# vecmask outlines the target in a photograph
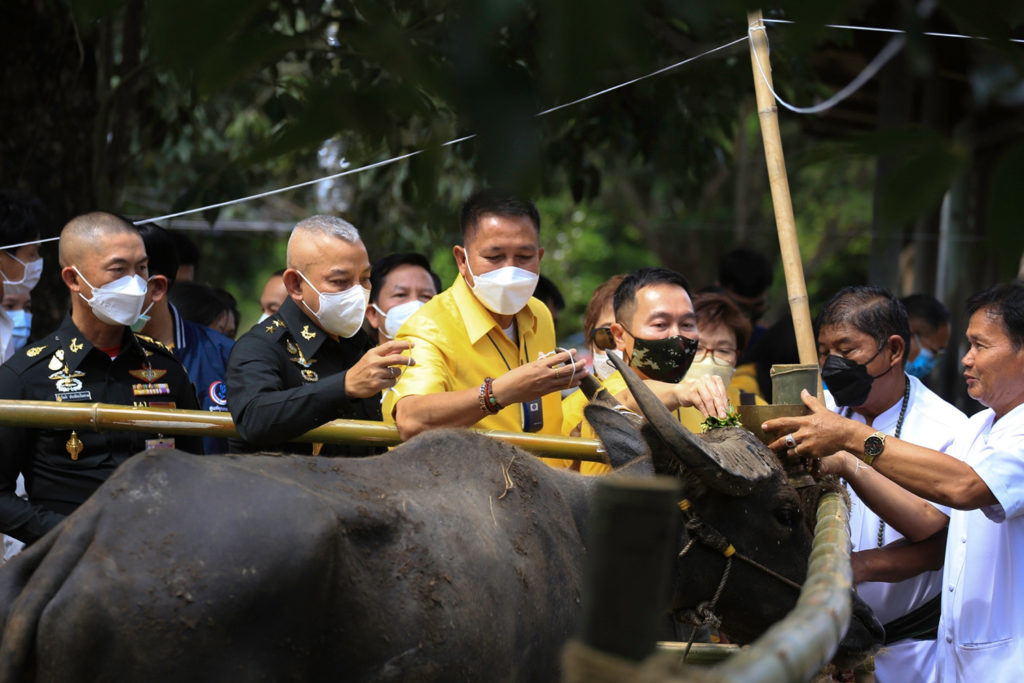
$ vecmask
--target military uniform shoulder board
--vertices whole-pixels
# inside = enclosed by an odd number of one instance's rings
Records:
[[[275,336],[281,332],[287,330],[286,324],[279,318],[275,316],[270,317],[258,324],[262,327],[265,334]]]
[[[166,346],[159,341],[147,335],[135,332],[135,336],[144,350],[148,351],[155,350],[162,352],[165,355],[173,358],[175,357],[172,351]]]
[[[7,361],[7,365],[13,370],[19,372],[24,369],[31,367],[40,362],[50,359],[60,347],[51,336],[38,340],[31,344],[21,349],[17,352]]]

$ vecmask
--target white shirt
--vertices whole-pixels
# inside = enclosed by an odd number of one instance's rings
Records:
[[[973,416],[952,447],[949,453],[970,465],[995,496],[998,504],[972,511],[953,510],[950,519],[943,576],[942,616],[938,634],[937,663],[939,678],[943,683],[957,681],[991,683],[1020,680],[1024,675],[1024,405],[1019,405],[993,424],[994,412],[990,409]]]
[[[899,438],[913,444],[945,452],[968,423],[967,417],[924,385],[918,378],[907,376],[910,383],[910,394],[906,413]],[[884,624],[911,612],[937,595],[942,585],[942,569],[936,569],[896,583],[876,582],[861,582],[856,588],[858,594],[873,610],[877,618]],[[875,657],[875,678],[880,683],[925,683],[937,680],[934,674],[936,641],[907,639],[885,646]],[[850,525],[853,551],[877,548],[880,518],[851,490]],[[871,426],[890,436],[894,436],[902,406],[902,397],[895,404],[875,418]],[[883,533],[883,545],[890,544],[903,536],[886,524]],[[864,417],[854,412],[850,418],[864,424]],[[936,505],[947,517],[950,512],[947,507]],[[835,412],[845,414],[846,408],[832,407]]]

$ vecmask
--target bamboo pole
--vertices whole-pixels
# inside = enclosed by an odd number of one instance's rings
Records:
[[[73,404],[44,401],[0,400],[0,425],[16,427],[76,429],[99,431],[130,431],[206,437],[240,438],[230,414],[204,411],[141,407],[97,403],[89,404]],[[599,441],[595,439],[574,438],[493,430],[476,430],[481,433],[504,441],[544,457],[567,458],[605,463],[606,458],[598,453]],[[297,442],[396,445],[401,443],[396,427],[385,423],[359,420],[335,420],[291,440]]]
[[[748,25],[752,29],[750,37],[751,58],[757,105],[761,129],[790,308],[792,315],[800,362],[804,364],[816,364],[818,360],[802,264],[781,140],[776,102],[769,87],[771,80],[769,53],[761,10],[748,12]],[[823,398],[819,382],[818,398]]]

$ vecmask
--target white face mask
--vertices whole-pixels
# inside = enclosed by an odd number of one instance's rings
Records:
[[[3,281],[5,292],[10,294],[19,295],[28,294],[39,282],[43,268],[43,259],[41,258],[28,262],[24,262],[12,255],[9,255],[16,261],[24,266],[23,274],[20,280],[16,281],[11,281],[4,275]]]
[[[623,353],[616,348],[607,353],[603,351],[597,351],[593,353],[593,372],[596,377],[602,381],[611,375],[616,371],[614,367],[608,360],[608,353],[614,354],[621,359]]]
[[[712,375],[716,375],[720,377],[726,387],[728,387],[735,372],[735,368],[731,364],[727,365],[722,365],[715,362],[712,356],[708,354],[700,362],[693,362],[682,381],[697,379],[704,376]]]
[[[478,300],[489,310],[500,315],[513,315],[523,309],[535,291],[539,278],[538,274],[512,266],[505,267],[476,276],[471,270],[467,252],[466,259],[467,269],[474,280],[473,291]]]
[[[425,304],[417,299],[393,306],[386,314],[377,304],[373,304],[374,309],[382,316],[384,316],[384,322],[381,331],[387,339],[394,339],[403,323],[414,313]]]
[[[334,334],[344,338],[349,338],[355,335],[361,327],[371,291],[358,284],[354,285],[343,291],[334,293],[321,293],[301,272],[296,271],[319,296],[319,311],[313,311],[303,300],[303,305],[316,317],[322,328],[330,334]]]
[[[79,296],[89,304],[96,317],[107,324],[129,326],[137,321],[141,313],[147,291],[147,282],[137,274],[128,275],[106,284],[99,288],[93,287],[74,265],[73,269],[92,290],[92,298],[87,298],[79,291]]]
[[[261,323],[271,316],[271,314],[265,312],[261,314],[261,315],[258,319],[257,324]]]

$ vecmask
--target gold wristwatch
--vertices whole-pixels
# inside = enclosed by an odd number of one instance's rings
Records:
[[[863,449],[864,454],[862,460],[869,465],[873,465],[874,461],[881,455],[884,449],[886,437],[887,435],[879,431],[876,431],[865,439]]]

